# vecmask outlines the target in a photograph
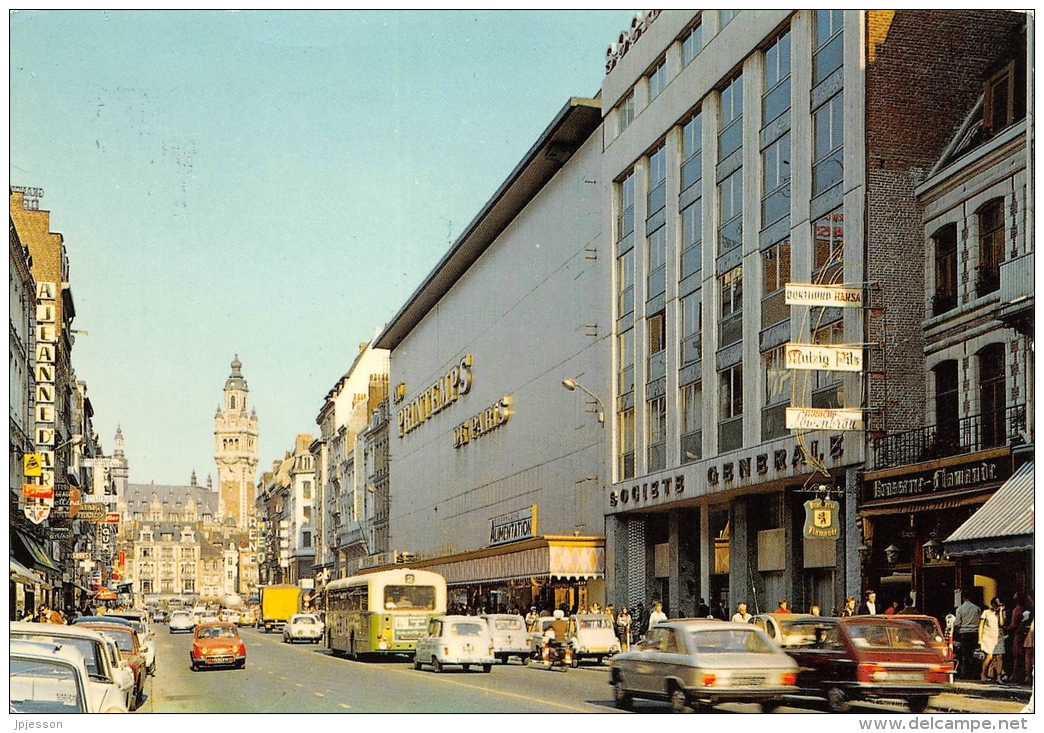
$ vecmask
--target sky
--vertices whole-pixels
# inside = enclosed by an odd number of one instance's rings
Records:
[[[42,188],[52,230],[65,237],[75,309],[73,368],[86,385],[103,451],[111,455],[117,425],[122,430],[132,483],[187,484],[194,470],[200,483],[215,477],[213,421],[236,354],[259,420],[259,474],[293,447],[296,434],[319,432],[315,420],[325,396],[350,366],[360,346],[389,322],[571,97],[595,97],[604,77],[605,48],[628,26],[636,10],[590,11],[239,11],[29,11],[10,14],[10,185]]]

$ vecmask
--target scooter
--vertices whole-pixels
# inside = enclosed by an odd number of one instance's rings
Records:
[[[564,672],[572,663],[572,651],[570,645],[566,643],[559,642],[553,639],[548,639],[544,644],[542,650],[542,658],[548,670],[558,667]]]

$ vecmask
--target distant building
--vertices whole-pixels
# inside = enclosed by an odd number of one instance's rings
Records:
[[[272,471],[264,473],[259,483],[256,510],[259,517],[259,530],[264,538],[264,559],[259,568],[259,584],[291,583],[300,584],[303,579],[310,583],[314,575],[313,565],[315,557],[313,516],[316,478],[315,461],[310,450],[314,437],[308,434],[299,434],[295,441],[294,450],[286,452],[283,459],[274,461]]]

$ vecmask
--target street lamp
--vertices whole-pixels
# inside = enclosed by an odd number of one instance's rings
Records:
[[[594,394],[573,379],[569,378],[565,378],[562,382],[563,387],[570,391],[578,389],[590,396],[598,404],[598,409],[597,413],[599,423],[604,426],[604,409],[602,401]]]

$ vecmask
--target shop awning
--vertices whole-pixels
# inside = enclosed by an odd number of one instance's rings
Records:
[[[24,585],[40,585],[46,588],[53,587],[34,571],[26,567],[12,557],[10,560],[10,577],[12,581],[20,583]]]
[[[60,568],[48,554],[41,544],[32,537],[21,531],[16,531],[16,533],[30,555],[34,563],[38,566],[45,572],[60,574],[62,572]]]
[[[1034,464],[1032,460],[1024,464],[966,521],[944,541],[944,553],[951,557],[989,553],[1026,551],[1033,549],[1034,515]]]
[[[542,536],[518,542],[456,555],[412,562],[411,567],[421,568],[442,574],[450,586],[521,580],[587,579],[604,578],[605,568],[604,537]]]

